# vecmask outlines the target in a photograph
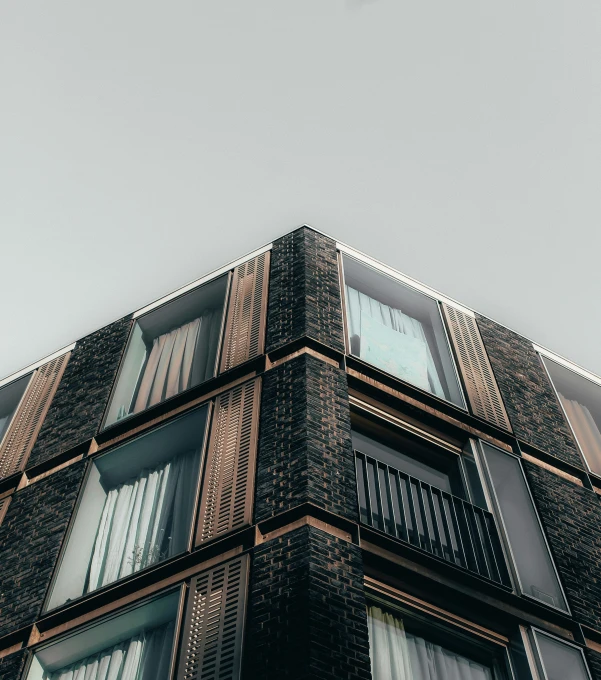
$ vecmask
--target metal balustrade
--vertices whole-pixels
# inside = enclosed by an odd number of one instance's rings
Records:
[[[509,587],[511,583],[494,519],[491,513],[443,490],[437,488],[355,450],[360,517],[362,523],[386,533],[429,553],[485,578]]]

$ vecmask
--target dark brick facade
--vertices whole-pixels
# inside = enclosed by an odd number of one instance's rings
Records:
[[[588,664],[593,680],[601,680],[601,653],[594,651],[590,649],[586,649],[585,654]]]
[[[15,493],[0,529],[0,637],[33,623],[40,614],[43,602],[83,477],[85,465],[83,461],[61,470]]]
[[[332,680],[336,679],[369,680],[371,676],[361,553],[359,547],[307,525],[257,547],[254,552],[249,599],[250,612],[245,677],[265,680],[300,679]]]
[[[525,461],[524,465],[531,490],[545,528],[558,571],[566,592],[572,613],[578,622],[601,631],[601,505],[597,496],[594,492],[572,483],[534,464]]]
[[[514,430],[517,438],[580,468],[584,466],[568,425],[559,405],[555,394],[539,358],[533,348],[531,341],[484,317],[477,315],[477,322]]]
[[[334,241],[308,228],[303,227],[275,241],[273,245],[270,276],[266,351],[270,352],[281,346],[303,337],[308,337],[343,353],[344,343],[342,311],[336,245]]]
[[[0,659],[0,680],[18,680],[25,666],[27,660],[28,654],[26,650],[21,650],[10,655]]]
[[[350,430],[350,417],[346,376],[343,371],[321,360],[307,354],[303,354],[267,372],[263,380],[256,488],[255,519],[261,521],[306,502],[312,503],[328,511],[353,520],[357,519],[356,481]]]
[[[29,459],[28,467],[32,467],[76,446],[95,436],[98,432],[131,325],[130,318],[126,317],[107,326],[89,335],[77,342]]]

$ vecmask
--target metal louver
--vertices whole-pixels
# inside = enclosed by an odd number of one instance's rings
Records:
[[[442,304],[444,313],[463,377],[468,397],[472,410],[475,415],[511,432],[512,430],[494,374],[475,319],[453,307]]]
[[[6,477],[23,469],[30,453],[69,359],[71,353],[66,353],[43,365],[34,372],[8,430],[0,446],[0,478]]]
[[[202,487],[201,504],[196,536],[196,546],[238,528],[250,524],[252,517],[252,505],[254,485],[260,387],[260,378],[236,387],[217,398],[213,415],[211,433]]]
[[[188,596],[177,677],[180,680],[237,680],[240,676],[244,619],[248,574],[248,555],[243,555],[222,565],[217,566],[200,574],[192,579]]]
[[[224,346],[221,362],[220,373],[228,370],[263,353],[264,345],[264,332],[267,302],[267,291],[269,272],[270,252],[268,251],[234,268],[233,283],[226,324]]]

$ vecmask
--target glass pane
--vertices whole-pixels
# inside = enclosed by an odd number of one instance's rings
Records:
[[[371,364],[441,398],[452,402],[463,408],[464,404],[437,302],[417,291],[349,257],[344,257],[344,268],[349,340],[351,353]]]
[[[48,606],[51,609],[187,550],[198,483],[207,408],[203,407],[116,449],[94,460],[60,566]]]
[[[215,373],[228,277],[223,276],[139,318],[133,329],[107,415],[105,427],[127,416],[144,410],[197,385],[213,377]]]
[[[561,609],[568,610],[542,532],[518,459],[501,451],[482,443],[484,453],[488,466],[503,522],[523,592],[543,602]]]
[[[9,427],[12,419],[30,380],[32,374],[29,374],[1,388],[0,389],[0,444]]]
[[[589,680],[589,676],[582,653],[578,649],[546,635],[538,631],[534,631],[535,638],[540,652],[541,661],[545,674],[547,680]]]
[[[36,652],[27,680],[71,680],[78,678],[89,680],[98,680],[106,678],[120,678],[124,680],[168,680],[173,649],[174,628],[179,598],[179,590],[168,595],[129,610],[119,615],[106,618],[98,623],[68,636]]]
[[[601,475],[601,386],[554,362],[547,359],[543,359],[557,392],[565,412],[584,456],[593,473]]]

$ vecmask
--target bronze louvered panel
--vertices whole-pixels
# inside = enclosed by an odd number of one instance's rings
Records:
[[[475,319],[453,307],[442,304],[444,313],[460,367],[470,404],[475,415],[511,432],[512,430],[494,374]]]
[[[243,633],[248,575],[248,555],[243,555],[229,562],[211,569],[192,579],[188,596],[177,675],[178,680],[236,680],[240,677]]]
[[[11,496],[0,499],[0,525],[1,525],[6,513],[11,500]]]
[[[266,312],[267,306],[267,292],[269,272],[270,252],[267,251],[235,268],[226,324],[225,337],[220,372],[228,370],[263,353]]]
[[[0,446],[0,479],[23,469],[30,453],[69,359],[70,353],[66,353],[43,365],[34,372],[25,393]]]
[[[219,396],[213,412],[211,433],[202,487],[201,504],[196,534],[196,546],[251,523],[256,459],[260,388],[260,379],[255,379]]]

